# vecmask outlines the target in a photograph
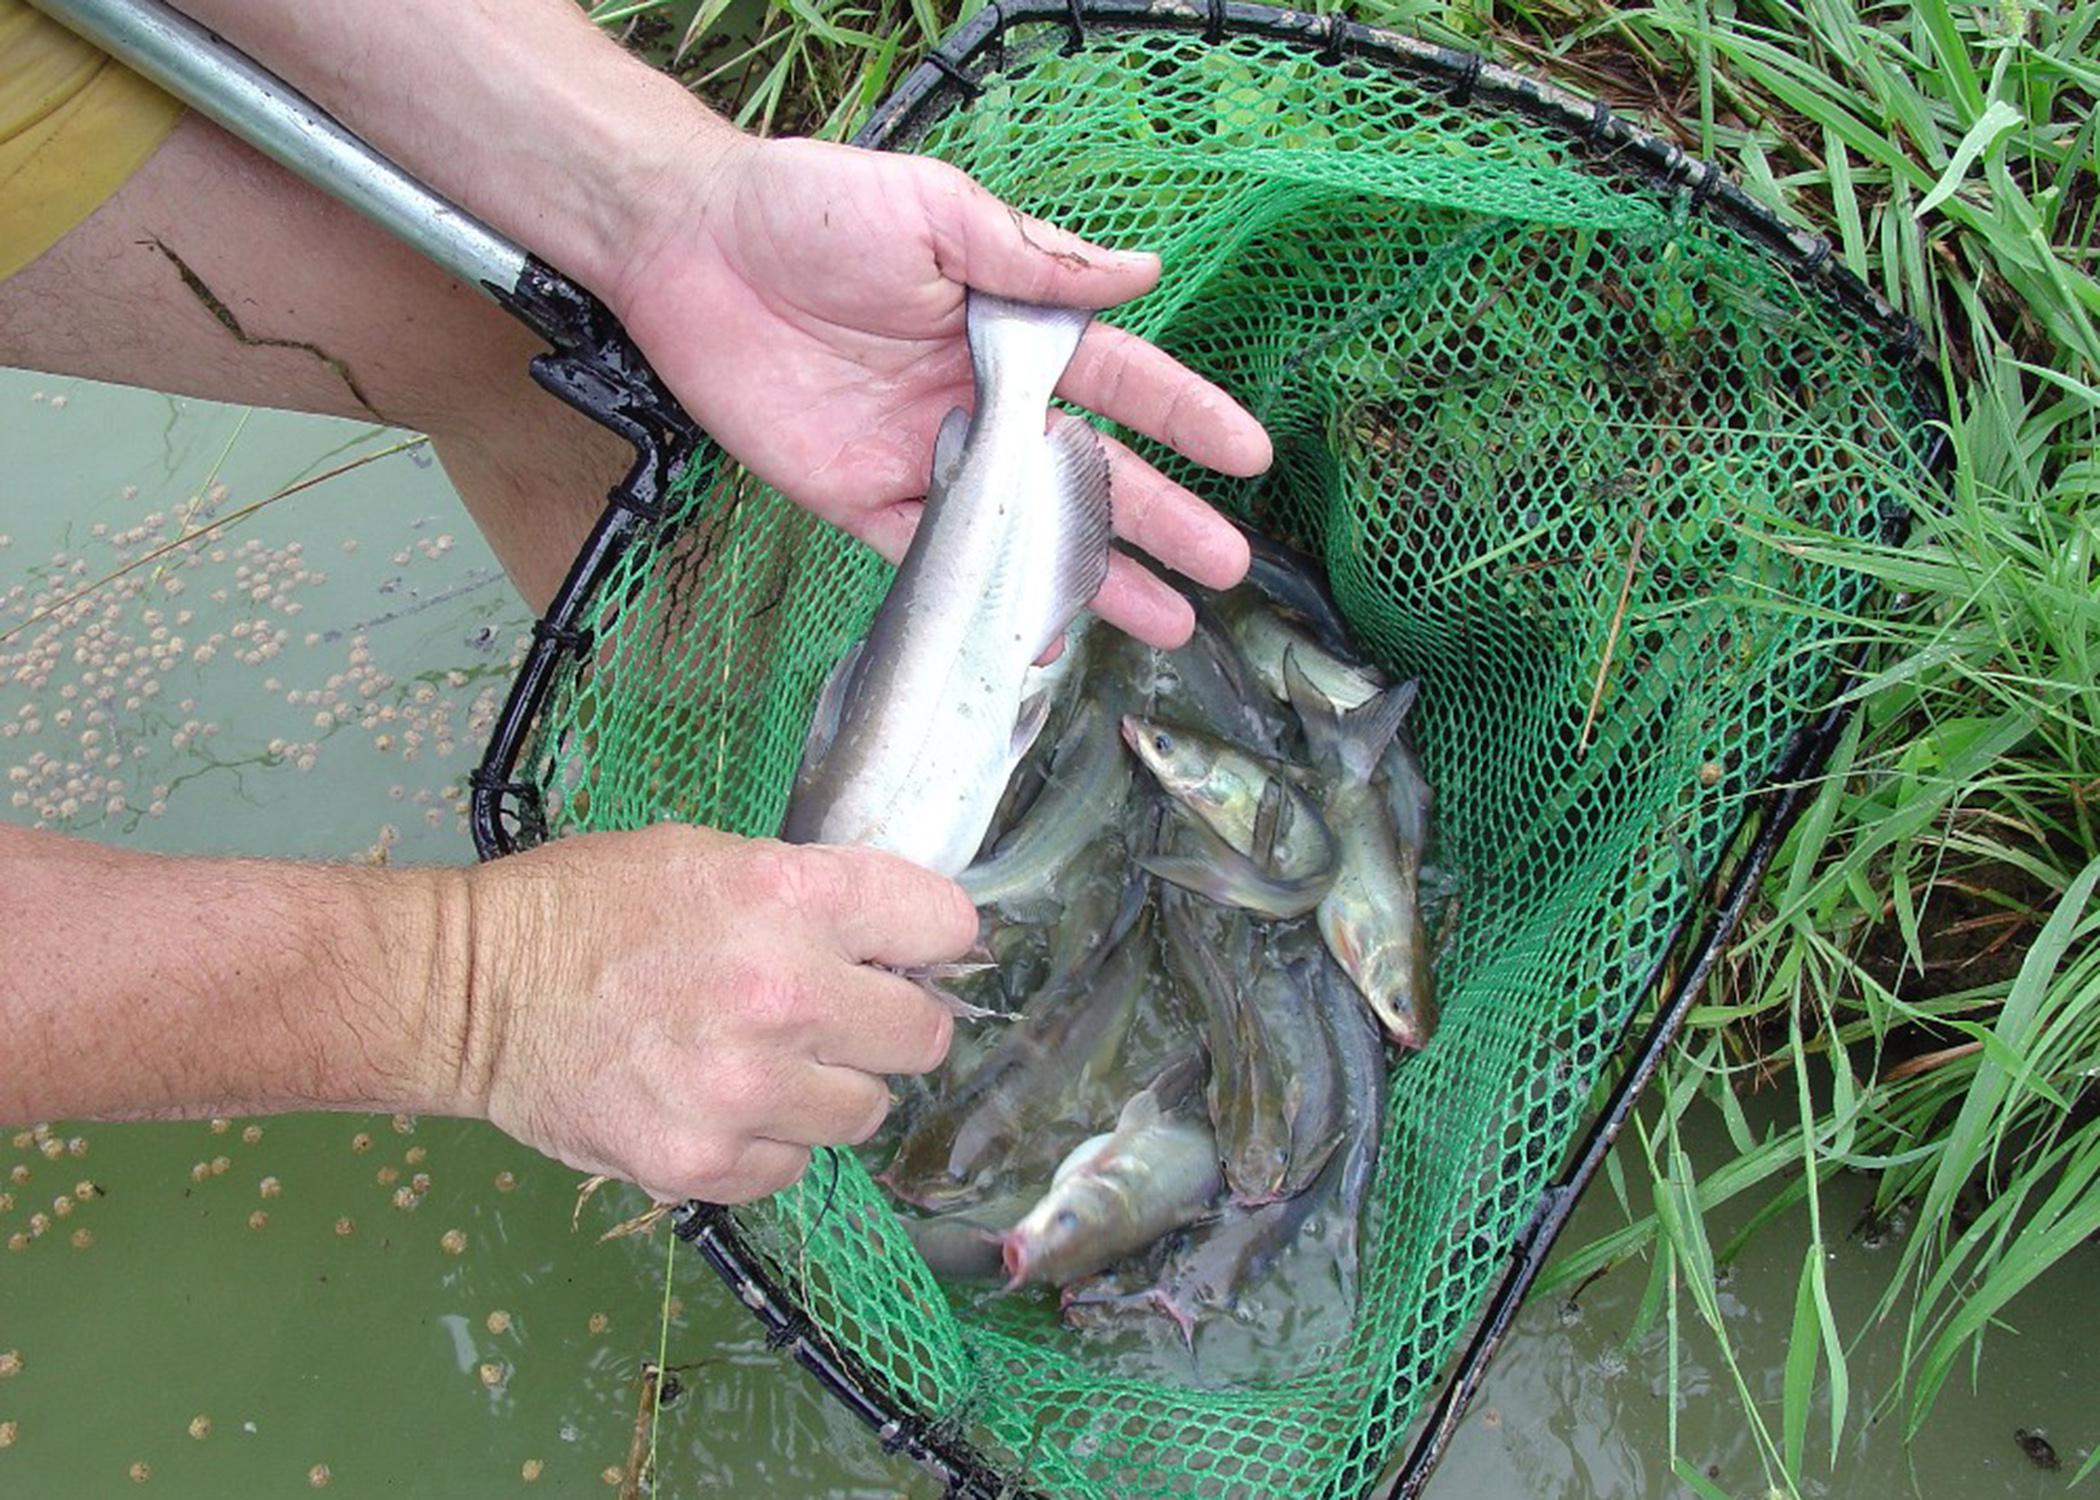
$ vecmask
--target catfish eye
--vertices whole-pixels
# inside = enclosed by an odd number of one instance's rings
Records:
[[[1053,1217],[1052,1223],[1054,1228],[1063,1234],[1076,1234],[1080,1227],[1079,1217],[1073,1209],[1066,1208],[1058,1211]]]
[[[1175,742],[1171,734],[1164,731],[1155,731],[1153,735],[1153,744],[1156,751],[1163,755],[1171,754],[1175,747]]]

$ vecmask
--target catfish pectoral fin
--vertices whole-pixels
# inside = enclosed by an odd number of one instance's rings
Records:
[[[1301,1155],[1294,1154],[1286,1178],[1282,1196],[1287,1198],[1312,1188],[1349,1133],[1344,1125],[1316,1144],[1310,1152]]]
[[[1210,859],[1192,856],[1150,855],[1138,857],[1134,863],[1151,875],[1223,905],[1232,906],[1277,920],[1297,918],[1316,908],[1334,882],[1333,868],[1304,879],[1286,879],[1265,875],[1236,851],[1225,849],[1225,857]]]

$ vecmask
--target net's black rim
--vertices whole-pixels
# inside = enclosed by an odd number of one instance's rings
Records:
[[[1803,286],[1880,338],[1882,355],[1901,369],[1934,432],[1924,466],[1942,474],[1950,461],[1937,391],[1926,376],[1936,362],[1922,331],[1838,260],[1832,243],[1750,198],[1713,163],[1614,114],[1606,104],[1468,53],[1343,19],[1225,0],[997,0],[953,32],[902,81],[853,140],[862,148],[901,149],[927,124],[982,92],[974,66],[1018,25],[1063,24],[1078,45],[1093,31],[1192,33],[1213,44],[1248,35],[1283,41],[1337,67],[1384,67],[1443,90],[1453,103],[1487,114],[1512,113],[1546,125],[1594,161],[1640,178],[1741,233]],[[1806,804],[1856,706],[1842,706],[1799,726],[1745,804],[1743,815],[1701,879],[1707,885],[1756,822],[1756,829],[1617,1086],[1509,1249],[1511,1261],[1402,1462],[1371,1488],[1396,1500],[1413,1500],[1426,1484],[1575,1206],[1597,1172],[1750,904],[1787,830]],[[470,826],[479,858],[494,859],[543,841],[548,833],[542,788],[517,772],[523,749],[566,656],[587,657],[593,643],[584,622],[605,579],[637,539],[667,524],[655,504],[637,504],[625,485],[614,492],[534,635],[470,785]],[[769,1345],[786,1350],[877,1435],[886,1451],[910,1457],[944,1483],[949,1495],[995,1500],[1026,1496],[959,1435],[904,1407],[860,1361],[828,1344],[793,1297],[770,1276],[728,1210],[691,1202],[674,1215],[675,1231],[695,1247],[766,1329]],[[1695,903],[1675,923],[1637,993],[1655,993],[1702,912]],[[676,477],[698,444],[683,433],[672,449],[645,454],[664,484]],[[1908,533],[1909,512],[1893,506],[1878,517],[1880,541],[1898,545]]]

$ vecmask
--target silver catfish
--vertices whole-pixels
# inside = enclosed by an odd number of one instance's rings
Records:
[[[1431,951],[1420,904],[1421,839],[1426,837],[1427,782],[1412,785],[1406,804],[1414,814],[1406,830],[1414,842],[1404,843],[1373,780],[1413,703],[1419,685],[1413,681],[1385,690],[1345,715],[1305,677],[1293,647],[1286,649],[1284,669],[1292,701],[1302,719],[1313,760],[1330,781],[1324,811],[1340,846],[1338,875],[1318,906],[1317,923],[1331,953],[1350,976],[1396,1046],[1411,1051],[1425,1046],[1437,1023]]]
[[[977,394],[974,414],[953,409],[940,427],[921,524],[865,639],[840,662],[819,699],[782,834],[788,841],[870,845],[953,877],[967,867],[981,845],[1013,770],[1041,729],[1050,704],[1047,691],[1024,696],[1029,670],[1094,595],[1107,574],[1111,531],[1108,459],[1098,435],[1083,422],[1068,418],[1044,433],[1049,400],[1090,319],[1085,311],[1035,306],[972,292],[966,320]]]
[[[1207,1214],[1221,1183],[1215,1139],[1201,1112],[1181,1114],[1190,1086],[1201,1081],[1201,1057],[1193,1054],[1168,1066],[1154,1082],[1124,1105],[1113,1130],[1077,1145],[1057,1169],[1043,1197],[1001,1240],[1009,1291],[1033,1282],[1063,1285],[1104,1268]]]

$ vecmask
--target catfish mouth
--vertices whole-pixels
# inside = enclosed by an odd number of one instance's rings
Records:
[[[1133,752],[1142,756],[1141,744],[1143,736],[1141,727],[1136,717],[1131,715],[1124,715],[1120,720],[1120,735],[1127,747]]]
[[[972,1185],[944,1172],[928,1181],[916,1181],[901,1161],[893,1160],[884,1170],[876,1174],[874,1180],[903,1202],[928,1212],[941,1212],[960,1207],[972,1199]]]
[[[1390,996],[1366,996],[1369,1005],[1391,1045],[1403,1051],[1412,1052],[1421,1050],[1428,1040],[1429,1021],[1416,1014],[1413,1005]]]
[[[1006,1291],[1018,1291],[1025,1283],[1031,1268],[1025,1242],[1019,1235],[1011,1232],[1000,1237],[1002,1267],[1008,1279]]]

